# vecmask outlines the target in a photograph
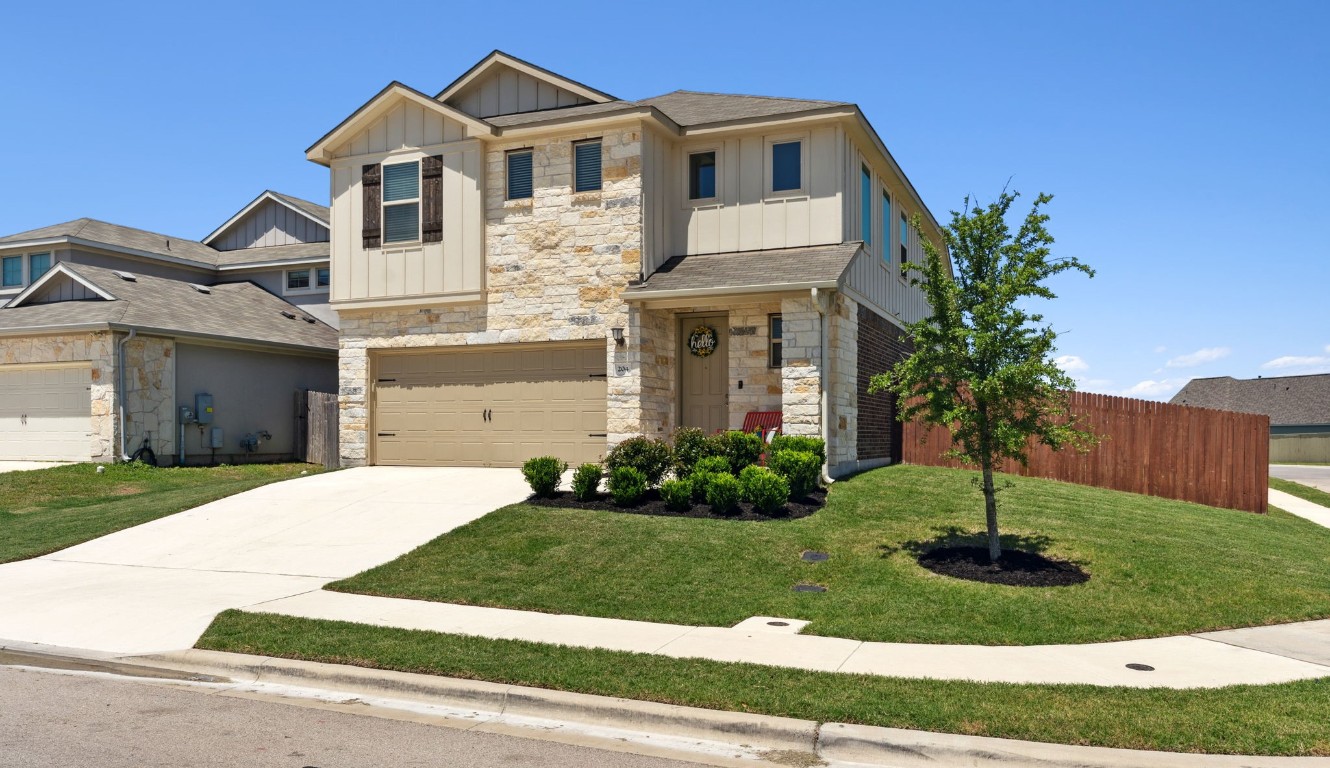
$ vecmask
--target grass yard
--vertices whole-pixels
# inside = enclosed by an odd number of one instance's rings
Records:
[[[993,684],[854,676],[556,646],[229,611],[218,616],[196,647],[440,675],[701,707],[810,719],[1082,745],[1189,752],[1289,755],[1330,755],[1330,732],[1324,724],[1330,708],[1330,681],[1324,679],[1277,685],[1184,690]]]
[[[1269,477],[1269,487],[1289,494],[1310,502],[1324,506],[1330,507],[1330,494],[1314,487],[1283,479]]]
[[[105,465],[105,471],[99,474],[94,464],[75,464],[44,469],[0,474],[0,563],[36,557],[253,488],[308,473],[323,471],[321,467],[305,464],[260,464],[214,467],[154,468],[139,464]]]
[[[439,538],[398,559],[328,587],[340,591],[551,612],[726,627],[757,614],[811,620],[807,633],[871,641],[996,644],[1086,643],[1330,617],[1330,531],[1277,510],[1261,515],[1036,479],[1003,476],[1011,485],[998,497],[1005,545],[1031,548],[1078,563],[1092,575],[1087,583],[1069,587],[1023,588],[963,581],[931,573],[917,564],[914,552],[940,538],[978,541],[983,528],[982,494],[972,483],[975,472],[896,465],[836,483],[823,510],[800,520],[758,523],[672,518],[516,505],[495,512]],[[806,548],[831,554],[829,562],[813,564],[799,560]],[[791,585],[806,581],[827,586],[826,593],[794,593]]]

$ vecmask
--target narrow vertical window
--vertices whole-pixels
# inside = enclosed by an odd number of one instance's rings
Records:
[[[322,267],[316,269],[316,288],[328,288],[330,285],[330,267]]]
[[[383,202],[384,242],[407,242],[420,240],[420,163],[414,162],[383,165]]]
[[[882,190],[881,205],[881,219],[883,223],[883,241],[881,245],[881,251],[884,264],[889,265],[890,261],[891,236],[889,223],[892,219],[891,214],[891,203],[889,194],[885,188]]]
[[[795,141],[772,144],[772,192],[797,190],[802,188],[801,158],[801,141]]]
[[[860,197],[861,207],[861,239],[866,246],[872,243],[872,178],[871,173],[866,166],[861,166],[861,193]]]
[[[909,228],[908,221],[905,213],[902,211],[899,218],[900,226],[900,263],[902,276],[906,275],[906,264],[908,260]]]
[[[716,153],[712,151],[689,154],[689,199],[694,200],[714,198],[716,194]]]
[[[36,280],[51,268],[51,254],[48,252],[32,254],[29,257],[29,281],[30,283]]]
[[[771,314],[769,318],[769,367],[779,369],[782,365],[782,351],[783,339],[782,316],[778,314]]]
[[[2,278],[3,287],[14,287],[23,285],[23,264],[21,256],[3,257],[2,265],[3,279]]]
[[[532,168],[532,150],[515,150],[507,153],[507,200],[529,199],[533,197]]]
[[[596,191],[602,189],[602,170],[601,141],[599,139],[592,141],[586,141],[574,144],[574,157],[575,175],[574,192]]]

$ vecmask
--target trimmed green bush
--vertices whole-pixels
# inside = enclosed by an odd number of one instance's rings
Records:
[[[722,455],[728,460],[731,474],[738,475],[744,468],[758,463],[763,451],[763,442],[757,434],[738,431],[729,431],[716,436],[723,451]]]
[[[770,443],[767,450],[769,456],[784,450],[807,451],[816,455],[820,464],[824,464],[826,460],[825,441],[817,437],[797,435],[777,435]]]
[[[621,466],[610,471],[607,484],[610,495],[616,505],[623,506],[632,506],[640,501],[648,489],[647,478],[643,472],[632,466]]]
[[[775,453],[768,458],[768,466],[777,474],[785,478],[789,483],[791,499],[802,499],[817,486],[822,463],[814,453],[806,451],[782,450]]]
[[[739,481],[733,476],[728,474],[713,474],[707,484],[706,499],[715,514],[728,515],[737,510],[741,495],[741,489]]]
[[[574,497],[579,501],[585,502],[594,500],[597,496],[600,482],[603,474],[602,465],[595,463],[584,463],[575,470],[572,481],[572,489]]]
[[[676,476],[682,478],[692,474],[698,461],[706,457],[718,455],[721,448],[718,442],[708,437],[700,428],[682,427],[673,432],[672,440],[674,461],[673,465]]]
[[[522,467],[522,472],[533,492],[538,497],[543,497],[547,498],[553,496],[558,487],[562,475],[568,468],[567,463],[553,456],[542,456],[527,460]]]
[[[636,436],[625,440],[610,450],[606,457],[605,465],[612,474],[617,468],[630,467],[636,469],[644,475],[649,487],[657,485],[666,471],[670,468],[673,462],[673,453],[669,445],[663,441],[640,436]]]
[[[686,479],[667,479],[660,485],[660,494],[666,506],[671,510],[682,511],[689,509],[692,505],[693,483]]]
[[[790,484],[785,478],[764,467],[751,466],[744,469],[739,477],[743,498],[753,504],[761,512],[769,515],[781,509],[790,499]]]
[[[692,499],[694,503],[701,503],[706,501],[706,489],[712,478],[718,474],[728,474],[726,473],[717,473],[709,471],[695,470],[688,480],[690,487]]]

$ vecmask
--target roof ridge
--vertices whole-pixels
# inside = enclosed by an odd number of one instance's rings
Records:
[[[761,99],[786,101],[817,102],[831,104],[842,104],[847,105],[853,103],[837,100],[819,99],[785,96],[774,96],[757,94],[731,93],[708,91],[701,91],[686,89],[677,89],[670,92],[638,101],[646,101],[674,94],[686,94],[716,96]]]

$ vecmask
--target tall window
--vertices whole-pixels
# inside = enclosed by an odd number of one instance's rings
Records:
[[[772,192],[797,190],[802,187],[801,160],[801,141],[793,141],[772,144]]]
[[[883,223],[883,240],[881,248],[883,263],[889,265],[890,261],[890,255],[891,239],[889,222],[891,221],[891,204],[889,195],[885,187],[882,191],[881,202],[881,219]]]
[[[597,139],[592,141],[586,141],[574,144],[574,192],[596,191],[602,189],[602,170],[601,141]]]
[[[23,264],[21,256],[9,256],[2,259],[2,281],[3,287],[14,287],[23,285]]]
[[[532,168],[532,150],[516,150],[507,153],[507,200],[530,199],[533,195]]]
[[[330,286],[330,267],[321,267],[316,269],[316,288],[326,288]]]
[[[689,155],[689,199],[694,200],[714,198],[716,194],[716,153],[712,151],[693,153]]]
[[[30,283],[36,280],[51,268],[51,255],[49,252],[29,254],[29,281]]]
[[[780,368],[782,364],[782,351],[783,339],[782,316],[778,314],[771,314],[769,318],[769,368]]]
[[[866,166],[861,166],[861,238],[866,246],[872,243],[872,180],[871,173]]]
[[[420,239],[420,166],[418,161],[383,166],[383,217],[385,242],[408,242]]]
[[[899,218],[900,228],[900,247],[900,263],[902,276],[906,275],[905,266],[908,260],[909,227],[906,215],[904,211],[902,211]]]

